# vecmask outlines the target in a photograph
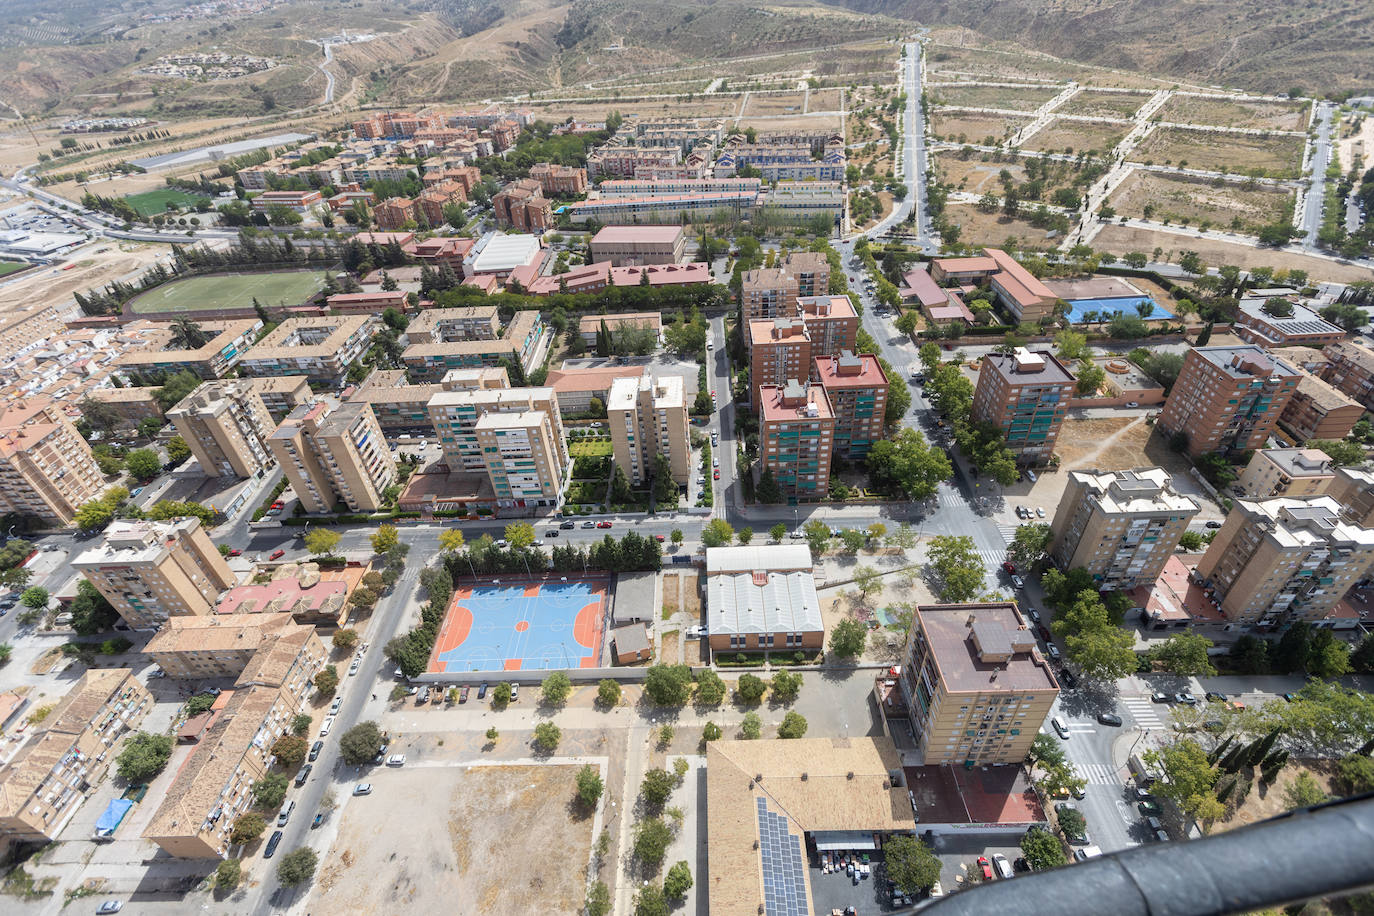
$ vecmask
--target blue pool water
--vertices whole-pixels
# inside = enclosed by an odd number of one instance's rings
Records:
[[[1137,316],[1136,305],[1141,302],[1152,302],[1154,309],[1147,318],[1151,320],[1160,319],[1173,319],[1177,317],[1152,297],[1141,296],[1135,297],[1092,299],[1075,299],[1065,300],[1071,305],[1070,318],[1071,323],[1083,323],[1082,315],[1089,311],[1096,311],[1105,316],[1107,321],[1117,311],[1130,316]]]

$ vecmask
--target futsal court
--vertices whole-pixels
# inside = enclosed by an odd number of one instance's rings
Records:
[[[459,587],[451,599],[427,669],[431,673],[452,675],[472,671],[508,671],[598,667],[607,599],[606,579],[572,579],[508,584],[493,582],[469,587]]]

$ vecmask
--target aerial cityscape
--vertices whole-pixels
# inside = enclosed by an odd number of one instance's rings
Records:
[[[584,914],[594,916],[882,916],[915,912],[1365,915],[1374,906],[1374,8],[1340,3],[1001,0],[976,7],[921,0],[511,0],[37,1],[0,6],[0,907],[7,914]]]

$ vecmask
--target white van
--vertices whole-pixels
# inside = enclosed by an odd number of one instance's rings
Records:
[[[1060,736],[1061,739],[1068,740],[1070,736],[1069,728],[1064,720],[1058,716],[1051,717],[1051,724],[1056,733]]]

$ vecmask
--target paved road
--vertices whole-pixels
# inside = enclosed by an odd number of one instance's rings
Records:
[[[1323,101],[1318,103],[1315,121],[1317,131],[1310,165],[1309,185],[1305,200],[1299,229],[1302,234],[1304,248],[1315,249],[1322,221],[1326,174],[1331,154],[1331,134],[1333,107],[1329,102]]]
[[[926,194],[927,157],[924,115],[921,109],[921,68],[923,51],[920,42],[907,42],[904,46],[906,53],[902,60],[902,81],[907,100],[903,124],[902,162],[899,176],[905,181],[908,191],[906,196],[890,214],[873,227],[867,234],[875,237],[886,233],[905,220],[914,210],[916,214],[917,242],[926,254],[938,253],[938,241],[933,238]]]

